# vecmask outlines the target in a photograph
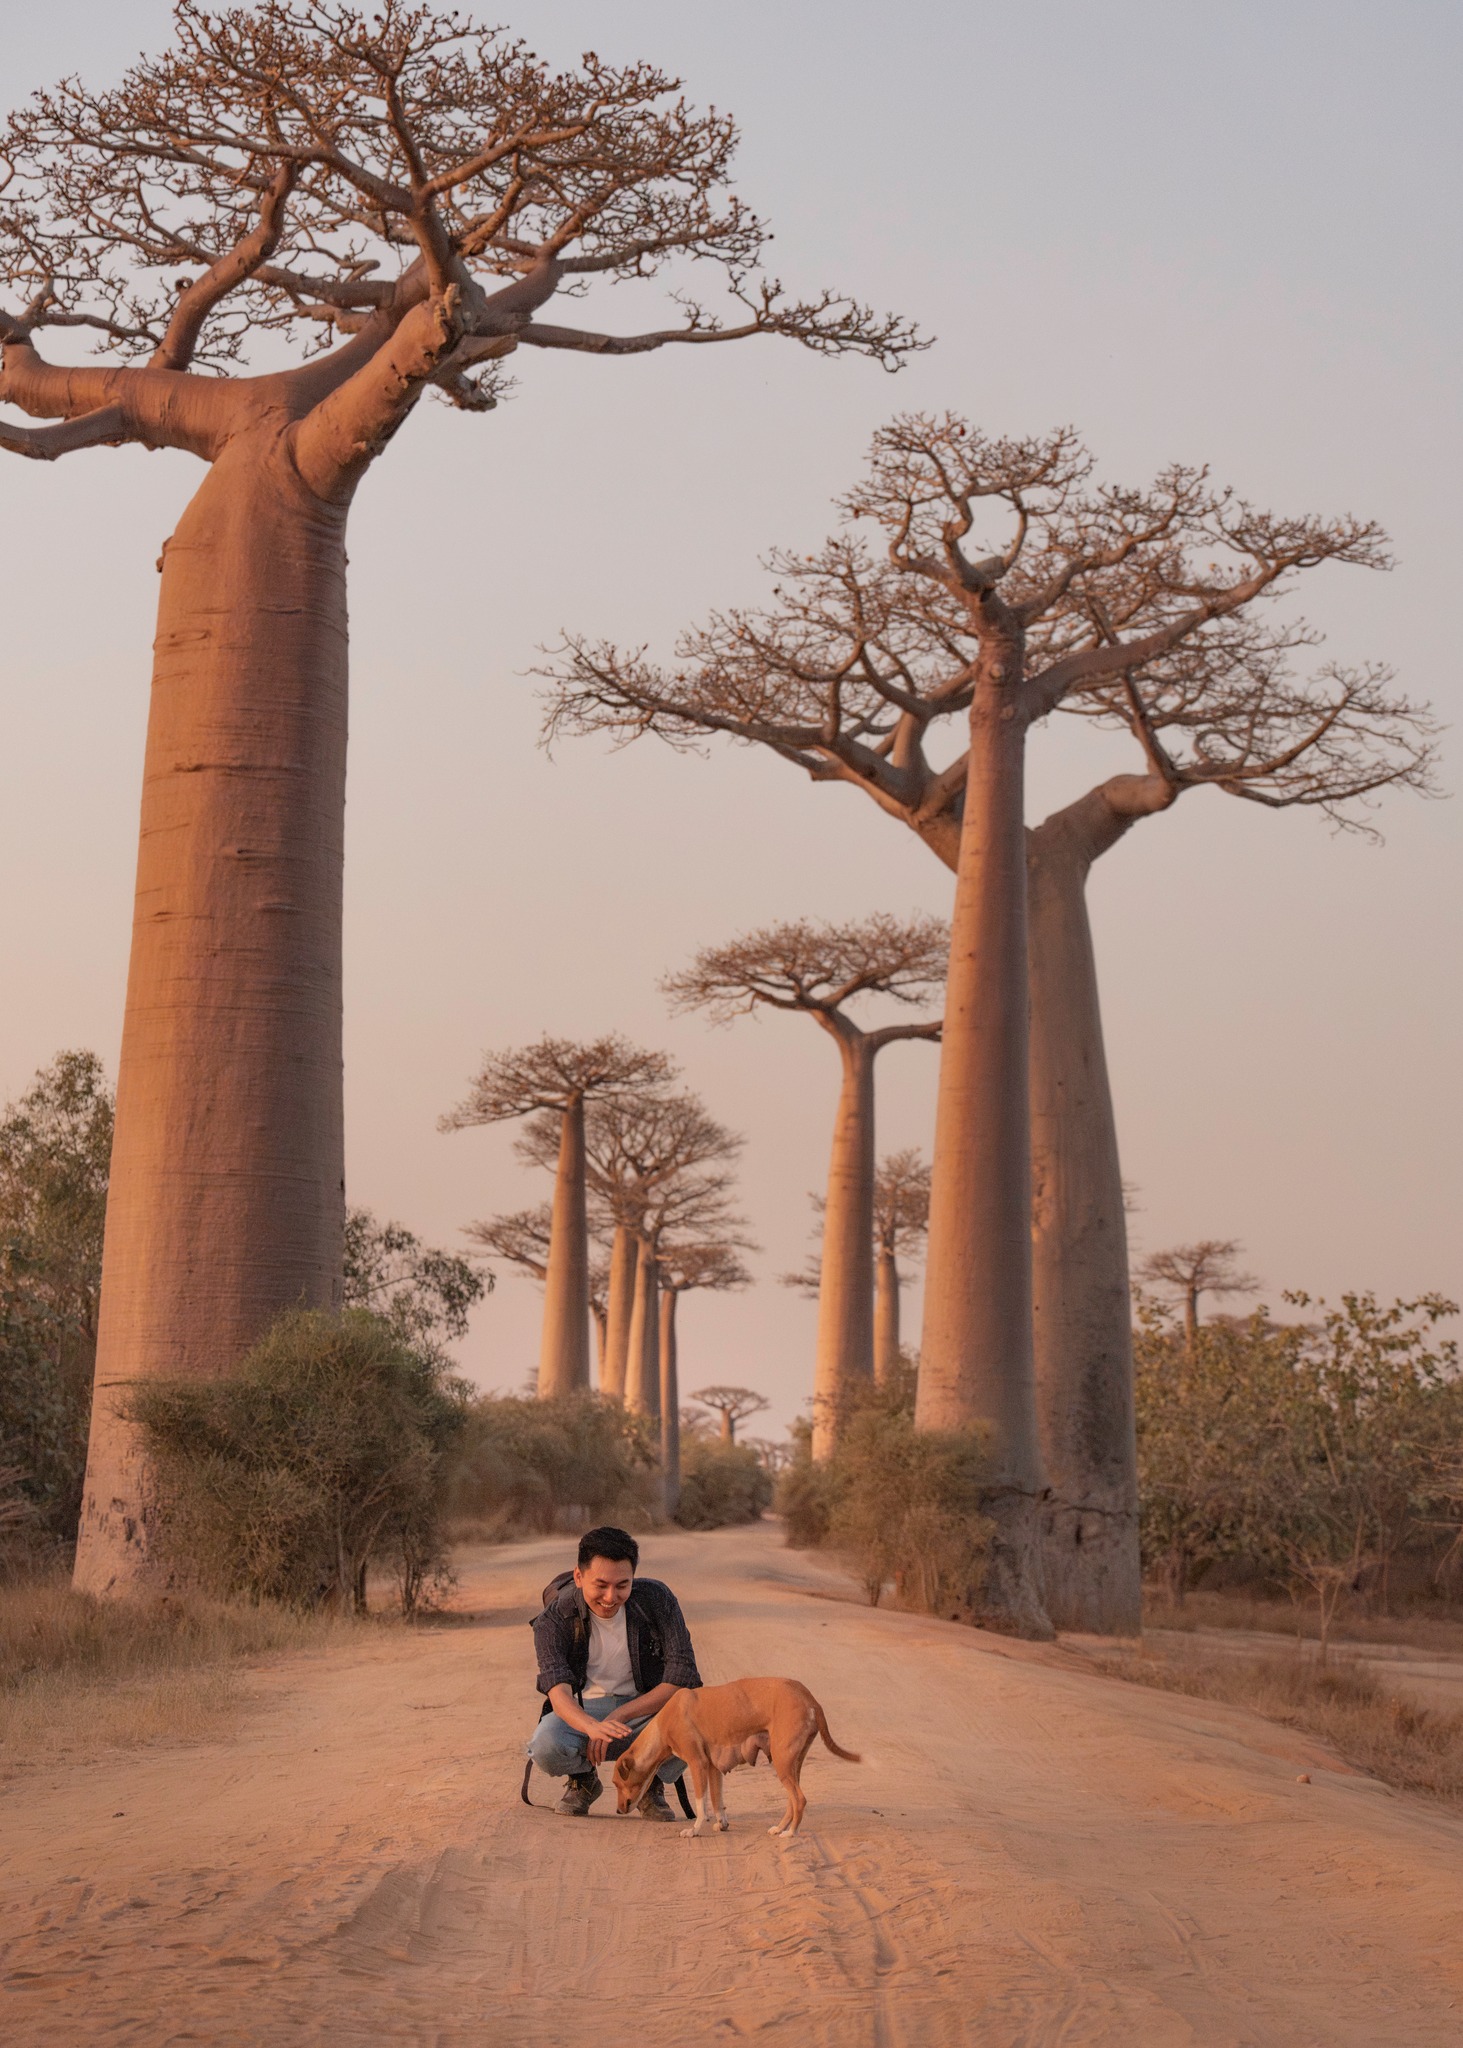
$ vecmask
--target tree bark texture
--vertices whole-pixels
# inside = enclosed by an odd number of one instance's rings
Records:
[[[655,1418],[660,1412],[660,1372],[658,1352],[658,1260],[655,1245],[641,1238],[638,1247],[634,1294],[629,1337],[625,1402],[629,1410]]]
[[[128,1590],[148,1574],[149,1502],[138,1434],[125,1417],[128,1390],[138,1382],[225,1373],[282,1309],[340,1303],[344,1221],[341,1014],[341,899],[347,717],[346,503],[323,504],[297,476],[287,432],[259,429],[235,439],[215,463],[164,551],[104,1261],[93,1422],[76,1563],[76,1586],[97,1594]]]
[[[1052,1634],[1042,1597],[1040,1512],[1045,1486],[1037,1433],[1032,1331],[1026,854],[1023,809],[1025,719],[1012,691],[984,677],[977,682],[970,720],[971,742],[952,933],[937,1108],[917,1424],[927,1430],[981,1424],[987,1432],[993,1475],[987,1511],[995,1525],[984,1598],[992,1623],[1032,1637]]]
[[[1033,1299],[1037,1407],[1043,1457],[1052,1492],[1044,1511],[1047,1609],[1056,1628],[1108,1634],[1135,1634],[1142,1628],[1131,1324],[1125,1214],[1116,1128],[1104,1051],[1098,983],[1085,891],[1091,861],[1118,838],[1132,818],[1118,818],[1096,791],[1029,833]]]
[[[873,1234],[875,1155],[874,1070],[876,1048],[864,1034],[840,1020],[833,1026],[843,1062],[843,1079],[836,1117],[827,1187],[820,1278],[812,1443],[814,1459],[824,1459],[833,1451],[845,1421],[850,1393],[873,1378]]]
[[[562,1398],[590,1390],[588,1246],[584,1103],[582,1097],[572,1100],[564,1110],[551,1221],[537,1390],[540,1399]]]
[[[637,1271],[638,1241],[633,1228],[623,1223],[616,1226],[612,1242],[605,1320],[605,1347],[601,1375],[601,1392],[619,1400],[624,1400],[628,1366],[630,1334]]]
[[[664,1490],[664,1511],[668,1517],[674,1517],[680,1502],[680,1422],[677,1333],[678,1288],[663,1287],[659,1294],[659,1375],[661,1458]]]
[[[875,1263],[874,1315],[874,1370],[876,1383],[884,1387],[891,1382],[898,1370],[900,1354],[900,1278],[896,1257],[893,1250],[880,1246]]]

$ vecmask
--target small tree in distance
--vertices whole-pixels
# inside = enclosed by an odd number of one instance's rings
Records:
[[[763,1007],[810,1016],[837,1044],[843,1071],[825,1202],[814,1401],[814,1456],[825,1457],[836,1440],[851,1393],[874,1376],[872,1315],[875,1148],[874,1072],[877,1054],[892,1042],[939,1040],[942,1025],[937,1017],[864,1030],[847,1012],[859,998],[882,996],[906,1006],[925,1002],[939,993],[946,971],[948,930],[941,920],[924,915],[900,919],[879,914],[842,925],[803,919],[753,932],[725,946],[704,949],[689,968],[666,978],[664,985],[676,1009],[705,1008],[718,1023]]]
[[[659,1245],[667,1233],[740,1245],[741,1220],[730,1213],[731,1163],[744,1141],[712,1117],[694,1093],[651,1090],[592,1102],[585,1124],[588,1188],[613,1230],[608,1278],[607,1337],[602,1389],[640,1414],[660,1414],[659,1310]],[[550,1167],[554,1156],[553,1122],[542,1116],[529,1120],[514,1149],[527,1164]],[[632,1249],[629,1261],[618,1256],[622,1240]]]
[[[771,1403],[766,1396],[748,1388],[714,1385],[695,1392],[690,1398],[719,1416],[719,1433],[721,1441],[728,1444],[735,1442],[737,1425],[751,1415],[769,1410]]]
[[[675,1071],[667,1056],[635,1047],[616,1034],[584,1045],[546,1036],[529,1047],[487,1057],[463,1104],[440,1121],[440,1129],[450,1131],[549,1112],[557,1119],[556,1174],[545,1281],[545,1299],[537,1386],[541,1398],[555,1398],[589,1389],[589,1247],[584,1116],[588,1100],[634,1096],[661,1087]]]
[[[666,1513],[676,1515],[681,1489],[678,1308],[681,1296],[689,1291],[738,1291],[750,1285],[753,1277],[737,1253],[748,1246],[732,1232],[720,1240],[684,1243],[661,1241],[658,1254],[660,1319],[659,1346],[661,1453]]]
[[[1243,1271],[1237,1263],[1242,1247],[1237,1240],[1206,1240],[1158,1251],[1142,1260],[1136,1276],[1143,1283],[1160,1288],[1176,1296],[1181,1307],[1186,1342],[1192,1346],[1199,1326],[1199,1304],[1203,1295],[1229,1296],[1254,1292],[1260,1283],[1254,1276]]]
[[[928,1230],[931,1171],[929,1164],[915,1148],[907,1148],[881,1159],[876,1173],[874,1194],[875,1262],[875,1379],[883,1387],[892,1382],[901,1363],[900,1290],[904,1283],[898,1259],[917,1257],[923,1248]]]

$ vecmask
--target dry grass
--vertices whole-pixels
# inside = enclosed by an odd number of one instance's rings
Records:
[[[1430,1710],[1387,1694],[1365,1668],[1351,1661],[1320,1666],[1312,1657],[1270,1656],[1246,1659],[1185,1644],[1123,1656],[1099,1656],[1091,1660],[1104,1672],[1136,1683],[1247,1707],[1271,1719],[1325,1740],[1354,1764],[1393,1786],[1463,1805],[1463,1715]]]
[[[1144,1594],[1144,1625],[1168,1631],[1191,1632],[1206,1629],[1236,1630],[1315,1640],[1320,1632],[1313,1603],[1298,1607],[1287,1600],[1259,1598],[1239,1592],[1200,1591],[1188,1592],[1182,1606],[1172,1606],[1162,1594]],[[1333,1641],[1400,1645],[1420,1649],[1463,1654],[1463,1614],[1446,1608],[1385,1617],[1355,1611],[1339,1613],[1331,1631]]]
[[[63,1578],[53,1577],[0,1587],[0,1760],[7,1769],[167,1741],[197,1741],[225,1733],[243,1700],[238,1664],[247,1657],[317,1644],[351,1625],[273,1607],[225,1604],[189,1594],[145,1602],[103,1603],[73,1592]]]

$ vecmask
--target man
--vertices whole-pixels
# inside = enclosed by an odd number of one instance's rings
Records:
[[[549,1704],[527,1749],[535,1766],[548,1775],[569,1778],[556,1812],[569,1817],[586,1817],[603,1790],[597,1766],[618,1757],[638,1732],[678,1688],[701,1686],[690,1637],[678,1600],[665,1585],[652,1579],[636,1579],[639,1549],[631,1535],[613,1526],[588,1531],[579,1543],[576,1569],[554,1581],[533,1627],[538,1666],[537,1686]],[[649,1821],[674,1822],[662,1785],[681,1776],[685,1764],[673,1758],[651,1781],[636,1810]]]

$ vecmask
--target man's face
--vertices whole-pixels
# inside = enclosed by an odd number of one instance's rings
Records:
[[[633,1581],[633,1568],[627,1560],[611,1560],[594,1556],[587,1566],[575,1568],[574,1580],[592,1613],[604,1620],[611,1620],[620,1612],[631,1592]]]

